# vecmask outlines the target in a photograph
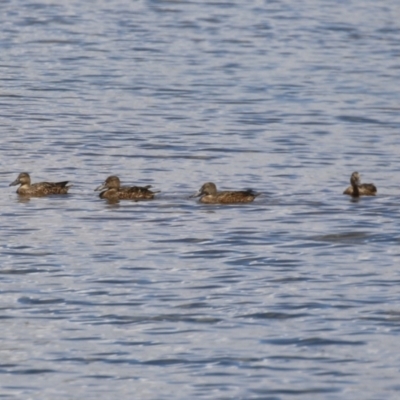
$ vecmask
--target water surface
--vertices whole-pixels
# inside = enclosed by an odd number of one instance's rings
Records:
[[[3,399],[178,399],[201,398],[226,399],[398,399],[400,358],[397,349],[400,330],[399,216],[400,76],[400,7],[397,2],[277,1],[218,2],[162,1],[34,2],[5,0],[0,7],[0,131],[1,167],[0,288],[1,293],[0,392]],[[118,174],[124,184],[150,184],[161,192],[155,201],[111,204],[101,201],[93,190],[109,175]],[[251,205],[206,206],[188,198],[206,181],[214,181],[220,189],[252,188],[262,193]],[[23,200],[8,185],[22,171],[30,172],[33,182],[69,180],[74,184],[68,196]],[[378,197],[355,200],[342,195],[352,172],[358,170],[363,180],[378,185]]]

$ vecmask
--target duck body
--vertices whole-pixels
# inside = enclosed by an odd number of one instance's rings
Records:
[[[67,194],[69,189],[73,185],[67,185],[70,181],[56,182],[43,182],[32,184],[28,173],[24,172],[19,174],[16,180],[12,182],[9,186],[13,186],[20,185],[16,192],[21,196],[40,197],[56,194]]]
[[[121,186],[119,178],[116,176],[109,176],[104,183],[94,190],[102,192],[98,196],[103,199],[114,200],[149,200],[154,199],[155,194],[158,193],[150,190],[151,185],[145,186],[144,187],[136,186],[128,187],[130,186]]]
[[[350,195],[353,197],[366,196],[375,196],[377,193],[377,189],[375,185],[371,183],[361,184],[360,181],[360,175],[358,172],[354,172],[351,176],[350,181],[351,185],[343,192],[343,194]]]
[[[218,192],[215,184],[211,182],[206,182],[201,188],[198,193],[192,197],[200,197],[199,202],[206,204],[224,204],[247,203],[251,202],[261,193],[256,193],[252,190],[234,191],[220,191]]]

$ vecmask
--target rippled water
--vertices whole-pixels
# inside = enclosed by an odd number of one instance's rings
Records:
[[[284,1],[210,2],[162,1],[34,2],[18,0],[0,3],[0,138],[2,183],[0,241],[0,288],[1,292],[0,397],[6,399],[186,399],[193,398],[234,399],[397,399],[399,395],[400,284],[399,179],[400,127],[400,6],[398,1]],[[108,204],[99,199],[93,189],[111,174],[119,175],[124,184],[150,184],[161,193],[155,201]],[[263,194],[249,205],[205,206],[188,197],[207,181],[213,181],[222,189],[252,188]],[[10,184],[22,170],[30,172],[34,182],[68,180],[74,184],[69,195],[27,200],[18,198]],[[378,185],[378,197],[353,201],[343,194],[352,172],[358,170],[364,180]]]

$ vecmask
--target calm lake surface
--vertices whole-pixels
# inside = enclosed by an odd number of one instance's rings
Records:
[[[0,147],[1,155],[0,294],[0,398],[5,399],[269,399],[398,399],[400,395],[400,83],[400,4],[399,0],[310,1],[178,1],[166,0],[71,2],[15,0],[0,3]],[[125,184],[150,185],[161,192],[154,201],[110,204],[99,199],[94,189],[113,173]],[[263,194],[251,204],[209,207],[189,198],[206,181],[214,181],[221,190],[251,188]],[[67,196],[19,199],[10,183],[23,171],[30,172],[33,182],[70,180],[74,185]],[[379,195],[355,200],[342,194],[353,171],[359,171],[363,181],[376,183]]]

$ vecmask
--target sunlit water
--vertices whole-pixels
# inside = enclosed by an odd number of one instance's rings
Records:
[[[201,398],[226,399],[399,399],[400,339],[400,174],[400,3],[396,1],[269,1],[199,2],[164,1],[32,2],[19,0],[0,3],[0,135],[1,165],[0,288],[1,292],[0,397],[6,399],[178,399]],[[110,174],[118,174],[124,184],[149,184],[161,192],[155,201],[108,204],[100,200],[94,190]],[[205,181],[214,181],[220,189],[252,188],[263,194],[249,205],[203,206],[190,197]],[[33,182],[70,180],[74,185],[67,196],[21,200],[8,185],[22,171],[30,172]],[[378,185],[378,197],[355,200],[341,194],[356,169],[365,181]]]

